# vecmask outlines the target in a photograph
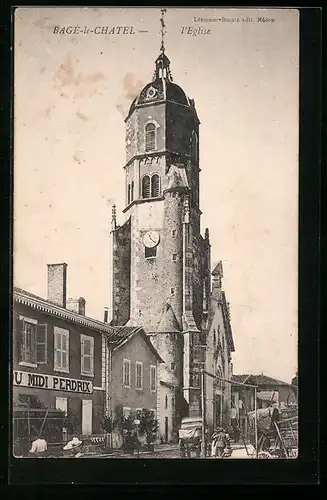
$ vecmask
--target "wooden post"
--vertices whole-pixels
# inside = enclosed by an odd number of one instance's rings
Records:
[[[29,404],[28,402],[27,413],[27,417],[28,429],[28,433],[29,439],[30,441],[31,435],[30,437],[31,432],[30,423],[30,417],[29,408]]]
[[[205,397],[205,376],[203,367],[201,367],[201,372],[200,370],[201,378],[201,397],[202,429],[201,451],[201,456],[202,458],[206,458],[206,438],[205,434],[206,422],[206,418]]]
[[[257,460],[258,456],[258,439],[257,420],[257,389],[255,386],[254,391],[254,402],[255,420],[254,422],[255,426],[255,446],[256,452],[255,450],[256,458]]]
[[[286,458],[289,458],[287,449],[285,445],[285,443],[282,437],[278,426],[275,420],[274,421],[274,425],[279,439],[285,454]]]
[[[47,408],[44,419],[41,425],[41,427],[39,433],[39,437],[41,437],[44,426],[48,415],[49,410]]]

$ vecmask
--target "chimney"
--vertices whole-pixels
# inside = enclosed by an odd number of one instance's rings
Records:
[[[82,297],[81,297],[78,299],[69,298],[67,301],[67,309],[68,309],[77,313],[84,316],[85,314],[85,306],[86,302],[84,298]]]
[[[47,295],[47,299],[51,302],[56,304],[62,307],[66,308],[67,279],[67,263],[60,263],[58,264],[48,264]]]
[[[108,321],[108,307],[105,307],[104,310],[104,323],[107,323]]]

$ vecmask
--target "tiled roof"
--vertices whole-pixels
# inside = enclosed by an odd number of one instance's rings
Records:
[[[143,339],[146,343],[149,348],[156,357],[159,362],[162,363],[164,362],[157,351],[144,331],[142,327],[124,326],[115,326],[111,328],[111,332],[106,335],[109,344],[112,345],[115,350],[120,347],[131,339],[135,334],[139,334]]]
[[[248,383],[253,384],[259,386],[269,386],[273,387],[282,386],[290,386],[292,385],[288,383],[262,374],[257,375],[249,374],[242,374],[238,375],[233,375],[232,377],[232,381],[234,381],[238,383]]]
[[[77,313],[57,305],[36,295],[30,293],[20,288],[14,287],[13,297],[14,301],[23,305],[26,305],[32,308],[48,314],[57,317],[76,323],[94,330],[107,333],[111,333],[113,329],[109,324],[100,321]]]
[[[116,348],[117,347],[118,347],[124,343],[128,340],[136,333],[143,329],[139,327],[116,326],[115,326],[111,328],[111,332],[106,335],[107,338],[110,344]]]
[[[246,379],[247,379],[251,376],[247,374],[242,374],[244,375],[232,375],[232,381],[243,384],[246,383]]]
[[[157,358],[159,362],[164,362],[163,361],[142,328],[141,327],[111,326],[107,323],[96,320],[61,307],[51,302],[15,286],[13,296],[14,301],[53,316],[58,317],[71,322],[79,324],[93,330],[105,333],[109,342],[115,349],[118,348],[130,339],[134,334],[139,333],[145,341],[150,349]]]

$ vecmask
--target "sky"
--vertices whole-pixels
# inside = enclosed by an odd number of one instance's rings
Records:
[[[223,285],[230,305],[235,349],[233,356],[234,373],[262,373],[290,382],[297,369],[298,193],[298,142],[299,64],[298,11],[294,9],[244,10],[172,8],[165,13],[165,44],[173,78],[195,102],[200,122],[200,194],[202,235],[209,227],[212,250],[212,263],[222,260],[224,271]],[[160,10],[156,8],[18,8],[15,19],[14,134],[14,285],[46,298],[47,263],[68,263],[68,296],[86,298],[86,315],[102,320],[104,308],[111,303],[110,239],[111,207],[116,203],[118,223],[124,222],[122,211],[124,204],[125,118],[131,102],[144,85],[152,80],[155,60],[160,50]],[[56,27],[78,26],[81,31],[98,27],[133,26],[134,34],[55,34]],[[211,30],[206,34],[182,34],[183,26]],[[231,19],[235,21],[199,22],[194,18]],[[257,22],[258,17],[274,18],[274,22]],[[253,22],[241,21],[250,16]]]

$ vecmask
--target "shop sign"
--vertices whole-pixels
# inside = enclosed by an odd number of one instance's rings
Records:
[[[14,371],[13,376],[13,385],[16,386],[63,391],[86,394],[93,394],[93,385],[91,381],[73,379],[69,378],[28,372],[22,371]]]

